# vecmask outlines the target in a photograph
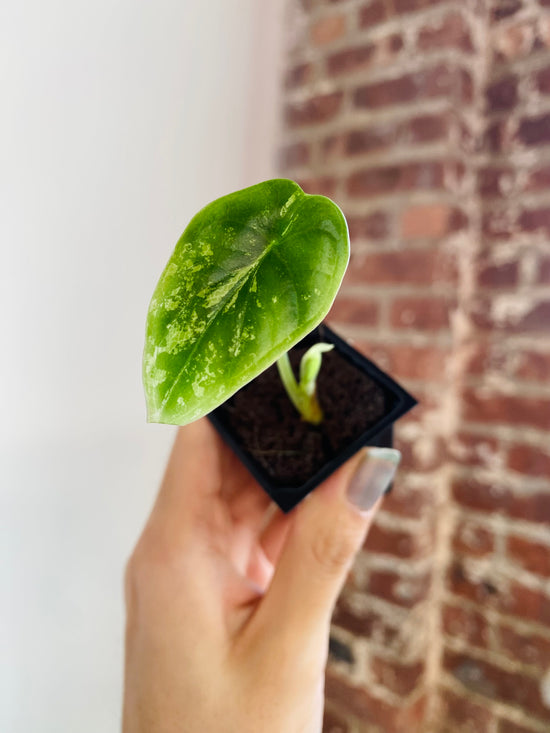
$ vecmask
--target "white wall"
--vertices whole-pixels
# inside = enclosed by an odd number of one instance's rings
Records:
[[[0,309],[2,324],[0,435],[1,598],[0,730],[12,733],[76,731],[80,733],[118,731],[121,683],[123,619],[120,578],[124,562],[152,501],[172,435],[172,428],[146,425],[140,370],[145,314],[154,285],[175,242],[195,211],[217,196],[271,176],[276,121],[281,0],[259,3],[255,0],[94,0],[11,0],[0,8],[0,68],[3,110],[0,121]]]

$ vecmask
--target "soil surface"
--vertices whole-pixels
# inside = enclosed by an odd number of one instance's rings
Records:
[[[391,408],[391,398],[382,387],[335,350],[324,353],[321,370],[317,381],[318,398],[325,417],[322,424],[316,427],[302,420],[283,388],[276,365],[272,366],[234,395],[216,411],[218,417],[233,434],[253,459],[269,476],[273,483],[281,487],[297,487],[303,484],[384,415]],[[289,355],[296,376],[301,357],[307,349],[303,347],[294,347]]]

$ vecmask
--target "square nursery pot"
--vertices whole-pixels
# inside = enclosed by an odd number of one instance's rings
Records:
[[[310,346],[319,341],[333,344],[335,348],[324,354],[316,391],[325,418],[320,425],[314,426],[302,420],[284,390],[276,365],[271,366],[209,415],[209,419],[257,480],[283,511],[287,512],[364,445],[392,447],[392,424],[416,404],[416,400],[391,378],[327,327],[323,323],[289,351],[289,358],[296,374],[301,357]]]

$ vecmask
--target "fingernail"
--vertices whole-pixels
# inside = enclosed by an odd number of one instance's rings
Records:
[[[401,452],[394,449],[375,447],[365,448],[363,457],[350,481],[347,492],[348,500],[361,511],[369,511],[385,491],[393,479],[401,458]]]

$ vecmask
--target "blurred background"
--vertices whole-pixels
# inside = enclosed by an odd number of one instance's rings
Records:
[[[198,208],[217,196],[279,173],[295,179],[309,192],[331,195],[348,217],[352,244],[351,266],[330,316],[331,324],[415,395],[421,404],[396,427],[396,443],[403,453],[402,470],[346,583],[333,620],[325,731],[332,733],[542,733],[550,728],[550,8],[549,0],[294,0],[130,3],[120,0],[92,4],[23,0],[0,9],[3,105],[0,172],[1,298],[5,347],[0,369],[3,397],[0,467],[2,532],[0,729],[8,731],[115,731],[119,728],[123,622],[121,580],[124,563],[153,500],[173,434],[171,428],[146,424],[140,370],[145,315],[152,289],[180,233]]]

